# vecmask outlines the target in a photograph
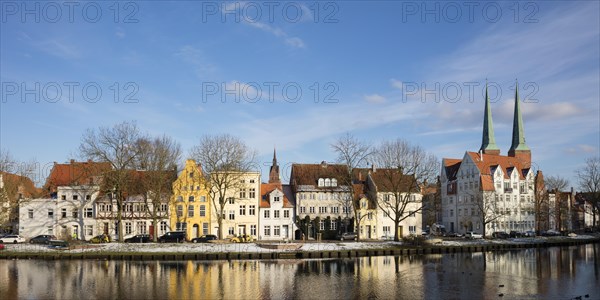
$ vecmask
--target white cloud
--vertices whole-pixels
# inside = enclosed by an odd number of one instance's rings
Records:
[[[385,103],[386,101],[385,97],[382,96],[378,94],[372,94],[370,95],[366,95],[362,98],[365,98],[363,99],[370,103]]]

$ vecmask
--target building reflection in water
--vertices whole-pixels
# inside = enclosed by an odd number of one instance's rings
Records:
[[[440,299],[469,299],[496,298],[501,294],[508,298],[538,298],[543,295],[561,298],[571,298],[588,294],[592,300],[600,298],[600,281],[598,271],[600,244],[590,244],[581,246],[474,253],[367,257],[352,259],[338,259],[242,261],[89,261],[4,260],[0,265],[0,294],[4,300],[21,298],[92,299],[126,298],[131,299],[252,299],[263,298],[286,299],[343,298],[413,299],[417,298]]]

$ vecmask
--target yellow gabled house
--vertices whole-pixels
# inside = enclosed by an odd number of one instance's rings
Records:
[[[176,230],[187,231],[187,240],[204,235],[209,234],[210,230],[211,214],[211,208],[209,196],[200,164],[196,164],[194,160],[188,159],[183,170],[173,184],[173,195],[170,202],[170,224],[172,230]]]

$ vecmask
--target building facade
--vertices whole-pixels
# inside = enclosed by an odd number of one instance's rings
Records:
[[[519,102],[518,89],[515,94],[515,98],[512,143],[507,155],[500,155],[500,149],[496,146],[490,104],[486,89],[482,144],[478,152],[466,152],[461,159],[444,158],[440,175],[442,204],[442,221],[448,231],[463,234],[468,231],[474,231],[486,235],[490,235],[495,231],[534,231],[536,227],[535,220],[535,200],[536,189],[541,188],[536,186],[536,175],[531,167],[531,151],[525,142],[524,129]]]
[[[186,231],[188,240],[202,235],[206,235],[210,233],[211,216],[211,204],[207,187],[201,166],[193,160],[188,159],[182,171],[173,184],[173,195],[170,202],[170,227],[176,230]]]

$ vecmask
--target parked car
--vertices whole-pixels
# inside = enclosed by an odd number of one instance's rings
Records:
[[[524,234],[525,237],[535,237],[536,235],[534,231],[526,231]]]
[[[148,243],[152,241],[150,235],[148,234],[139,234],[132,237],[125,239],[124,242],[129,243]]]
[[[546,230],[548,231],[542,232],[543,237],[544,236],[559,236],[560,234],[561,233],[555,230]]]
[[[465,234],[465,237],[471,239],[482,239],[483,237],[483,235],[482,234],[470,231]]]
[[[0,250],[4,250],[5,248],[4,244],[0,244]]]
[[[518,238],[523,236],[523,233],[515,231],[510,231],[510,233],[509,234],[511,238]]]
[[[171,242],[175,242],[177,243],[184,242],[187,240],[185,231],[170,231],[163,235],[158,238],[158,242],[162,243]]]
[[[20,236],[18,235],[7,235],[1,238],[0,239],[0,243],[22,243],[26,242],[26,240]]]
[[[53,235],[39,235],[35,237],[34,237],[29,240],[29,243],[34,244],[48,244],[50,240],[54,240],[57,238]]]
[[[236,243],[245,243],[254,241],[252,236],[244,234],[245,235],[234,236],[231,238],[230,239],[231,242]]]
[[[106,243],[110,242],[110,240],[109,236],[105,234],[101,234],[101,235],[96,236],[90,239],[90,243]]]
[[[492,238],[501,239],[506,239],[510,237],[508,233],[501,231],[497,232],[493,232],[492,234]]]
[[[461,237],[462,235],[458,233],[452,231],[450,232],[444,233],[443,236],[448,237]]]
[[[193,243],[206,243],[212,240],[217,240],[217,236],[215,235],[202,235],[202,236],[194,238],[190,241]]]
[[[357,234],[354,232],[348,232],[340,234],[336,237],[341,241],[348,240],[357,240]]]

